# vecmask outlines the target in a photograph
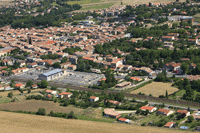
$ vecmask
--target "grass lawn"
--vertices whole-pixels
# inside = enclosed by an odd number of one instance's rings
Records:
[[[101,1],[102,0],[81,0],[79,1],[67,1],[67,4],[71,5],[76,4],[84,4],[97,3]]]
[[[106,4],[96,5],[84,7],[80,10],[86,10],[97,9],[101,9],[108,8],[114,5],[113,3],[110,3]]]
[[[154,114],[149,114],[143,118],[136,121],[137,124],[141,125],[143,123],[147,124],[152,121],[155,122],[165,117],[166,116],[160,115],[157,116],[156,113],[152,113]]]

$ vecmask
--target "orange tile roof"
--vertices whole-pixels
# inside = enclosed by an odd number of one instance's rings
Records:
[[[144,106],[143,106],[139,109],[144,110],[149,110],[150,111],[156,107]]]
[[[168,122],[163,126],[165,127],[169,127],[173,124],[175,124],[175,122]]]

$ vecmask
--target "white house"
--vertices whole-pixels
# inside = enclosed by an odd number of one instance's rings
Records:
[[[99,97],[93,96],[90,97],[90,102],[95,102],[99,100]]]
[[[157,107],[145,106],[143,106],[139,109],[143,111],[149,110],[150,114],[151,113],[157,110]]]
[[[48,96],[48,94],[55,95],[57,94],[57,91],[50,90],[46,90],[45,92]]]

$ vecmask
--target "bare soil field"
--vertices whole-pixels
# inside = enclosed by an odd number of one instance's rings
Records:
[[[0,104],[0,110],[4,110],[17,111],[28,111],[37,112],[39,108],[45,108],[47,114],[49,114],[51,110],[55,112],[70,113],[72,110],[74,113],[78,113],[84,109],[81,109],[70,106],[66,107],[59,106],[59,103],[54,103],[53,101],[49,101],[33,100],[26,100],[22,101],[8,103]]]
[[[179,90],[180,89],[170,86],[173,84],[169,83],[155,82],[153,82],[151,83],[146,85],[138,89],[131,92],[131,94],[138,94],[139,92],[143,93],[147,95],[151,94],[155,97],[158,97],[160,95],[164,95],[165,97],[166,91],[167,90],[169,95]]]
[[[33,133],[73,133],[91,133],[118,133],[122,132],[131,133],[161,133],[184,133],[188,132],[177,130],[163,128],[149,127],[144,127],[132,125],[123,124],[115,123],[104,123],[79,120],[74,120],[51,117],[45,116],[41,116],[25,114],[6,112],[4,112],[0,111],[0,114],[1,132],[6,133],[28,133],[26,132]]]

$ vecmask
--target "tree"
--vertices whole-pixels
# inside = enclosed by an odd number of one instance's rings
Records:
[[[68,116],[68,119],[76,119],[76,117],[73,111],[71,111]]]
[[[182,63],[180,67],[183,71],[184,75],[186,73],[189,68],[188,64],[186,63]]]
[[[37,112],[35,113],[38,115],[46,115],[46,111],[45,108],[39,108]]]
[[[121,92],[117,93],[116,92],[115,99],[116,100],[120,102],[124,99],[124,96],[125,98],[124,94]]]
[[[166,93],[165,97],[168,98],[168,91],[166,89]]]
[[[195,118],[191,115],[189,116],[188,117],[188,122],[191,123],[194,119]]]
[[[38,83],[38,86],[41,88],[47,88],[47,87],[49,83],[47,81],[43,80],[42,79],[41,83]]]
[[[55,68],[60,68],[60,63],[59,62],[55,62],[55,63],[51,65]]]
[[[9,94],[8,92],[8,97],[12,98],[13,97],[13,93],[11,91]]]
[[[53,86],[51,86],[51,90],[57,90],[57,87]]]
[[[28,89],[28,93],[31,93],[31,89]]]
[[[26,87],[31,87],[29,86],[33,85],[33,81],[29,80],[26,82]]]

